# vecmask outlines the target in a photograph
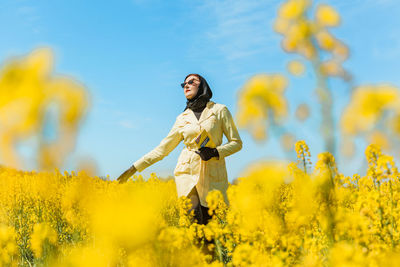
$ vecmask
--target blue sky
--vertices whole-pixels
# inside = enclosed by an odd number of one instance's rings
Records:
[[[67,161],[66,170],[74,169],[78,160],[89,157],[94,158],[98,165],[100,175],[117,176],[143,155],[159,144],[169,131],[176,117],[186,106],[183,92],[179,85],[187,73],[201,73],[207,80],[214,93],[213,101],[227,105],[231,112],[235,114],[237,92],[252,75],[259,73],[287,73],[286,66],[287,62],[301,57],[284,53],[280,47],[281,37],[272,30],[272,25],[281,1],[271,0],[214,0],[183,0],[169,1],[153,0],[83,1],[3,0],[0,4],[0,58],[1,62],[10,57],[23,55],[40,46],[49,46],[55,51],[55,72],[72,76],[87,86],[92,98],[90,111],[79,132],[76,149]],[[395,0],[372,0],[334,1],[324,1],[333,5],[342,16],[342,25],[331,32],[350,47],[351,57],[344,65],[353,75],[355,85],[385,82],[400,86],[400,2]],[[319,109],[314,92],[315,80],[311,71],[307,70],[303,77],[291,77],[286,94],[290,104],[290,114],[294,113],[297,103],[306,102],[312,105],[312,117],[303,124],[290,120],[286,126],[300,139],[304,139],[310,145],[313,163],[323,146],[319,136]],[[242,150],[226,159],[229,179],[239,176],[249,163],[262,159],[281,158],[285,156],[272,133],[266,143],[255,143],[244,129],[239,131],[244,143]],[[141,173],[147,178],[152,171],[162,176],[172,175],[179,154],[184,145],[180,144],[170,155]],[[334,89],[335,115],[337,119],[341,109],[349,100],[349,89],[341,80],[331,79],[330,86]],[[360,143],[359,148],[361,157],[339,162],[339,168],[350,173],[360,171],[363,161],[364,144]]]

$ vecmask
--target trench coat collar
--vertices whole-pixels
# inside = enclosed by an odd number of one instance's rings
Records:
[[[202,112],[200,117],[199,120],[196,117],[193,111],[190,109],[189,108],[185,110],[182,114],[185,118],[193,123],[201,123],[212,115],[216,113],[215,112],[213,108],[215,103],[212,101],[208,101],[210,102],[207,102],[206,106]]]

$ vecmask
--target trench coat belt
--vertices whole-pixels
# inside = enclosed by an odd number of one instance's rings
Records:
[[[189,151],[193,151],[193,152],[198,150],[197,146],[194,144],[187,144],[186,147]]]
[[[200,160],[200,170],[199,177],[197,183],[200,187],[200,188],[204,188],[206,186],[207,180],[206,182],[204,178],[205,176],[205,165],[203,160]],[[198,147],[194,144],[190,144],[190,143],[186,145],[186,149],[192,152],[198,151]]]

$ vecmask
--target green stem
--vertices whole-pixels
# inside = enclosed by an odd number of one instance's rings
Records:
[[[333,103],[332,99],[332,95],[327,84],[327,77],[321,73],[320,69],[321,61],[318,55],[311,60],[313,68],[317,78],[317,83],[316,92],[321,106],[322,118],[321,129],[322,133],[325,143],[325,149],[330,152],[334,157],[336,153],[335,149],[336,147],[336,143],[334,135],[335,126],[334,125],[334,121],[332,111]]]

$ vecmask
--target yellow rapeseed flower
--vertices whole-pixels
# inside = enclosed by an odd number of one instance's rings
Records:
[[[16,257],[18,253],[17,245],[15,240],[16,236],[15,230],[13,227],[4,225],[0,225],[0,266],[6,266],[10,264]]]
[[[59,166],[73,147],[75,139],[75,133],[88,105],[88,96],[83,85],[69,78],[53,74],[53,52],[48,48],[39,48],[24,57],[16,58],[8,61],[0,71],[0,122],[2,129],[0,136],[0,152],[5,163],[9,166],[22,167],[20,157],[16,147],[17,143],[32,136],[39,136],[39,139],[45,139],[41,130],[43,125],[46,121],[48,113],[54,112],[54,107],[58,108],[58,126],[59,131],[58,140],[51,142],[42,142],[37,152],[37,160],[41,169],[52,169]]]
[[[293,75],[297,76],[301,76],[304,72],[305,71],[305,67],[303,63],[300,61],[296,60],[292,60],[287,64],[287,68],[289,72]]]
[[[238,103],[239,107],[236,116],[238,119],[238,127],[249,129],[253,135],[257,140],[261,140],[265,138],[266,134],[266,122],[268,118],[272,118],[276,123],[280,123],[287,116],[287,102],[283,94],[287,86],[287,80],[283,75],[275,74],[259,74],[250,78],[241,89],[239,93],[240,97]]]
[[[321,25],[324,26],[330,26],[328,27],[338,26],[340,22],[340,16],[332,6],[325,4],[319,4],[316,9],[315,17],[317,22]]]
[[[368,85],[356,87],[352,95],[350,103],[344,110],[341,121],[341,130],[346,134],[350,134],[354,135],[371,129],[382,116],[384,111],[397,110],[399,105],[400,97],[400,93],[399,89],[391,85],[385,84],[379,85]]]
[[[295,19],[302,15],[305,10],[309,4],[309,0],[289,0],[281,5],[278,12],[280,17],[284,18],[285,19]]]
[[[309,106],[305,103],[301,103],[297,108],[295,114],[297,119],[301,121],[303,121],[307,119],[309,117],[310,113]]]
[[[330,51],[334,49],[336,42],[335,38],[327,31],[325,29],[324,31],[320,31],[317,33],[316,33],[315,37],[320,47],[323,49]]]
[[[50,226],[46,223],[39,223],[34,226],[32,235],[31,236],[31,248],[34,253],[36,258],[39,258],[43,256],[43,248],[44,246],[48,246],[49,244],[54,245],[57,243],[57,234],[55,230]]]

